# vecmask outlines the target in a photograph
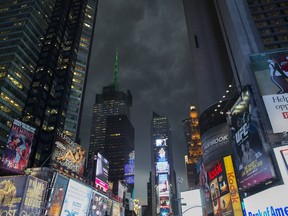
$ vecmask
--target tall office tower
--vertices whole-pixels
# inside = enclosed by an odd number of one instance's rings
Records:
[[[0,155],[2,155],[3,147],[7,141],[7,136],[11,127],[13,120],[21,118],[30,85],[39,57],[42,45],[52,13],[52,9],[54,6],[54,0],[45,0],[41,1],[35,0],[19,1],[1,0],[0,3],[0,84],[0,122]]]
[[[192,72],[194,75],[197,89],[195,95],[197,98],[197,109],[200,114],[211,105],[221,100],[230,83],[233,85],[233,76],[231,72],[232,70],[224,41],[219,24],[215,7],[213,1],[209,0],[203,0],[199,1],[191,0],[183,0],[188,33],[192,57]],[[213,89],[213,91],[209,90]]]
[[[83,27],[89,25],[87,20],[92,12],[88,9],[96,9],[97,1],[93,1],[81,0],[60,0],[55,3],[49,25],[46,32],[43,45],[29,92],[23,114],[23,121],[37,128],[36,139],[31,151],[32,157],[30,157],[32,166],[44,166],[48,165],[52,149],[52,145],[56,129],[64,130],[72,126],[67,122],[75,117],[76,112],[79,116],[81,102],[80,97],[81,88],[76,83],[82,82],[77,78],[81,75],[78,69],[80,63],[87,66],[88,62],[86,58],[86,63],[80,61],[85,59],[83,48],[83,41],[87,40],[86,35],[87,29]],[[94,8],[89,8],[90,6],[93,2]],[[69,135],[72,133],[66,131]],[[94,19],[89,20],[94,22]],[[83,86],[83,82],[80,86]]]
[[[151,159],[151,167],[152,173],[151,177],[152,199],[152,214],[153,216],[157,214],[164,215],[168,215],[169,213],[178,214],[176,182],[176,177],[173,165],[171,134],[171,128],[167,117],[161,116],[153,111],[152,117],[151,130],[151,151],[152,155]]]
[[[134,188],[134,179],[135,159],[134,136],[134,128],[131,123],[128,117],[124,114],[125,115],[111,115],[106,117],[106,130],[104,146],[104,150],[101,154],[109,161],[109,176],[108,180],[111,182],[116,182],[116,183],[120,180],[124,180],[128,186],[128,190],[133,196]]]
[[[187,173],[188,187],[190,189],[194,189],[198,188],[198,182],[199,178],[197,172],[197,164],[198,162],[201,158],[203,154],[202,153],[202,147],[200,139],[200,132],[198,122],[198,114],[196,109],[195,106],[190,106],[190,118],[182,121],[184,131],[185,139],[187,144],[187,148],[188,152],[187,159],[185,160]]]
[[[118,63],[118,54],[116,51],[116,58],[114,74],[114,83],[111,85],[103,87],[102,94],[96,94],[96,98],[93,110],[93,114],[92,118],[90,140],[89,147],[88,158],[92,158],[93,154],[98,151],[103,153],[105,146],[105,142],[107,121],[107,117],[112,115],[126,115],[130,120],[130,109],[132,105],[132,96],[130,90],[125,93],[119,90],[117,81]],[[92,167],[92,163],[88,163],[87,168],[88,172],[90,172]]]

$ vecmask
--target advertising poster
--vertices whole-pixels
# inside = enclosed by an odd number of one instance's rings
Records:
[[[0,177],[0,201],[1,205],[0,206],[0,215],[19,215],[20,211],[20,207],[22,202],[22,198],[24,193],[26,182],[27,177],[25,176],[10,176],[8,177]]]
[[[120,216],[121,215],[121,211],[119,203],[115,202],[113,202],[113,209],[112,216]]]
[[[199,161],[200,166],[199,167],[199,184],[202,201],[204,207],[207,213],[208,212],[212,212],[212,209],[210,195],[210,187],[208,183],[208,179],[206,170],[205,169],[203,161]]]
[[[170,208],[170,201],[168,196],[166,197],[160,197],[160,208]]]
[[[156,142],[156,147],[160,147],[167,146],[167,138],[163,139],[157,139]]]
[[[169,185],[168,178],[167,174],[159,174],[158,178],[159,192],[159,197],[165,197],[169,196]]]
[[[156,162],[156,172],[158,173],[169,172],[169,166],[168,162]]]
[[[41,215],[41,212],[44,207],[45,194],[46,192],[47,182],[41,179],[35,178],[37,177],[28,176],[26,184],[26,191],[23,197],[22,205],[21,210],[21,214],[19,215],[24,215],[37,216]]]
[[[288,149],[283,149],[285,150],[281,150],[281,154],[282,156],[288,172]]]
[[[158,149],[157,147],[156,154],[156,158],[155,158],[157,162],[164,162],[168,161],[168,147],[159,147]]]
[[[101,195],[95,191],[92,191],[91,198],[90,206],[88,216],[103,216],[107,215],[105,213],[109,214],[108,213],[108,199],[102,195]]]
[[[124,168],[124,175],[126,176],[130,175],[134,175],[135,173],[135,152],[134,150],[128,154],[128,158],[125,163]]]
[[[61,216],[74,215],[79,215],[77,216],[83,215],[87,215],[89,211],[90,200],[92,189],[86,186],[71,179],[70,178],[64,201],[61,213]]]
[[[160,208],[160,216],[168,216],[170,212],[170,208]]]
[[[231,156],[227,156],[215,165],[208,173],[208,178],[210,182],[210,189],[213,211],[214,215],[221,216],[234,216],[232,215],[242,216],[241,204],[237,186],[235,174],[233,167],[232,160]]]
[[[97,158],[96,168],[96,172],[95,183],[96,187],[105,192],[107,192],[109,187],[108,182],[109,164],[108,160],[103,157],[100,153],[98,153]]]
[[[61,131],[57,129],[54,143],[54,147],[51,159],[52,159],[51,165],[53,168],[60,169],[60,167],[65,168],[63,169],[69,170],[77,174],[78,175],[82,176],[84,171],[85,157],[85,149],[75,142]]]
[[[11,127],[8,139],[3,152],[3,155],[1,163],[2,167],[18,172],[23,173],[28,164],[32,145],[35,132],[36,129],[20,121],[15,119]]]
[[[241,95],[231,109],[228,118],[232,140],[232,145],[235,155],[236,171],[239,182],[239,190],[247,190],[260,183],[267,181],[275,176],[274,170],[270,158],[264,150],[263,145],[266,141],[263,128],[260,119],[257,107],[251,92],[250,88],[246,87],[241,94]]]
[[[269,52],[252,55],[250,55],[250,59],[252,67],[264,102],[272,127],[274,133],[281,133],[288,130],[288,51]]]
[[[61,212],[62,205],[64,200],[64,198],[67,188],[69,179],[66,178],[58,174],[55,180],[55,182],[51,191],[50,198],[49,202],[48,215],[59,216]]]

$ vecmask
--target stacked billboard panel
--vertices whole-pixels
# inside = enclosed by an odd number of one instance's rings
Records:
[[[232,142],[232,146],[234,150],[235,156],[236,170],[239,183],[239,189],[246,191],[253,187],[269,180],[275,177],[274,170],[270,158],[264,149],[264,145],[267,143],[262,125],[256,105],[250,88],[246,87],[239,98],[231,109],[231,113],[228,118],[231,131]]]
[[[268,114],[272,127],[274,133],[280,133],[288,131],[288,80],[287,82],[288,74],[288,51],[275,52],[263,53],[250,56],[251,65],[255,75]]]
[[[24,173],[24,171],[28,164],[32,146],[34,136],[35,132],[36,129],[20,121],[15,119],[13,122],[7,142],[6,146],[5,146],[2,158],[1,165],[4,169],[6,169],[17,172],[22,173]]]
[[[97,188],[105,192],[105,194],[108,190],[109,186],[108,182],[109,164],[108,160],[103,157],[99,152],[97,155],[96,167],[95,180],[95,184],[96,188]]]
[[[80,176],[82,176],[84,171],[85,157],[85,149],[75,142],[61,131],[57,129],[55,138],[54,147],[53,154],[52,152],[51,165],[52,167],[60,170],[62,169],[76,174]]]
[[[170,213],[171,209],[170,200],[169,171],[168,154],[168,150],[167,139],[157,139],[155,143],[155,154],[154,154],[156,165],[156,174],[158,177],[157,182],[158,180],[158,198],[160,209],[160,216],[168,215]]]

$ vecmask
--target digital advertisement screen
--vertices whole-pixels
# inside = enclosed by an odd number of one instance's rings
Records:
[[[26,184],[26,190],[25,194],[23,198],[22,206],[20,215],[29,215],[33,216],[34,215],[41,215],[41,211],[44,206],[45,192],[46,192],[47,182],[41,179],[36,178],[31,176],[28,176]]]
[[[12,124],[7,142],[4,149],[1,164],[2,167],[18,172],[23,173],[28,164],[32,146],[35,132],[36,129],[20,121],[15,119]]]
[[[0,215],[20,215],[20,207],[22,202],[22,198],[24,193],[26,182],[27,176],[8,176],[6,177],[0,177],[0,204],[1,202],[0,209]]]
[[[158,177],[158,183],[159,193],[159,197],[166,197],[168,196],[169,198],[169,186],[168,175],[166,174],[159,174]]]
[[[167,138],[163,139],[157,139],[156,142],[156,147],[160,147],[167,146]]]
[[[157,162],[156,165],[156,171],[157,173],[161,173],[165,172],[165,173],[169,171],[169,166],[168,162]]]
[[[160,216],[168,216],[170,212],[170,208],[160,208]]]
[[[128,154],[128,158],[125,160],[124,169],[124,173],[125,177],[127,175],[134,175],[135,171],[135,152],[134,150]]]
[[[74,215],[87,215],[89,211],[90,201],[90,200],[92,189],[82,184],[71,179],[70,178],[64,201],[61,213],[61,216]]]
[[[166,147],[159,147],[161,148],[157,148],[156,153],[156,161],[159,162],[164,162],[168,161],[168,148]]]
[[[170,208],[170,200],[168,196],[166,197],[160,197],[160,208]]]
[[[105,215],[106,211],[108,214],[108,203],[107,198],[100,194],[95,191],[92,191],[91,200],[90,205],[89,212],[88,216],[107,216]]]
[[[50,207],[48,211],[48,215],[59,216],[61,212],[62,205],[64,200],[64,196],[66,192],[69,180],[69,179],[58,174],[57,175],[55,179],[55,183],[53,184],[50,196],[49,205]]]
[[[98,152],[97,159],[96,168],[96,172],[95,183],[96,187],[105,192],[107,192],[109,187],[108,180],[109,167],[109,163],[107,159],[106,159],[99,153]]]
[[[58,129],[57,129],[55,138],[54,147],[51,159],[52,159],[51,164],[52,168],[60,169],[60,167],[66,167],[64,168],[70,170],[81,176],[83,175],[85,162],[85,149],[78,144],[73,141],[73,140]]]
[[[288,130],[288,126],[287,122],[288,116],[288,99],[287,101],[288,93],[288,84],[287,80],[288,76],[288,52],[286,49],[285,51],[269,52],[250,55],[250,61],[265,105],[272,127],[274,133],[281,133]]]
[[[231,109],[230,114],[228,117],[228,121],[230,126],[232,140],[232,144],[235,154],[236,171],[239,182],[239,189],[244,191],[275,177],[274,169],[270,158],[264,150],[263,144],[268,142],[259,116],[258,110],[250,89],[247,85],[243,91],[237,101]]]
[[[134,184],[135,180],[135,177],[133,176],[125,176],[125,181],[126,179],[127,184]]]

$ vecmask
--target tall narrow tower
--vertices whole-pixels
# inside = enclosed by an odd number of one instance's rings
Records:
[[[169,213],[178,214],[176,183],[176,176],[173,165],[172,150],[171,132],[171,128],[167,117],[161,116],[153,111],[152,117],[151,130],[151,151],[152,155],[151,166],[151,177],[152,211],[153,216],[157,214],[164,215],[168,215]]]

